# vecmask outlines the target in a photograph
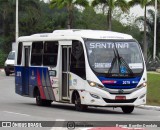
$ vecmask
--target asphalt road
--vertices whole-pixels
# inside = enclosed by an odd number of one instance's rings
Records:
[[[12,75],[8,77],[5,76],[4,72],[0,72],[0,121],[160,121],[160,111],[148,110],[137,108],[135,108],[134,112],[131,114],[124,114],[119,107],[114,109],[112,108],[99,108],[89,107],[89,109],[85,112],[79,112],[75,111],[74,105],[70,104],[65,104],[57,103],[53,102],[51,106],[52,107],[44,107],[36,106],[34,98],[23,97],[15,93],[14,76],[15,75]],[[153,130],[153,128],[147,128],[147,130]],[[46,128],[49,129],[53,129],[51,128]],[[158,127],[157,130],[159,129]]]

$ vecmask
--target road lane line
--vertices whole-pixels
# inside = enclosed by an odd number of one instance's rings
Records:
[[[68,128],[60,127],[53,127],[49,130],[68,130]],[[62,121],[62,122],[66,120],[64,119],[57,119],[54,121],[58,121],[56,122],[61,121]],[[56,126],[56,123],[55,124]],[[63,124],[62,125],[63,127]]]
[[[2,111],[6,113],[19,115],[26,116],[31,116],[31,115],[19,113],[8,111]]]
[[[56,119],[56,121],[65,121],[65,119]]]

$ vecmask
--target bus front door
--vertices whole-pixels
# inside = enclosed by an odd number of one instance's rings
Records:
[[[62,98],[63,100],[67,100],[69,97],[69,72],[70,58],[71,50],[71,46],[62,46]]]
[[[23,95],[29,95],[29,65],[30,51],[30,47],[28,46],[24,46],[24,69],[22,75],[22,91]]]

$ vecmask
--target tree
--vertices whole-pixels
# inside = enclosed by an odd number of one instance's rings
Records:
[[[150,42],[148,45],[149,50],[148,51],[152,56],[153,52],[153,48],[154,36],[154,26],[155,12],[153,10],[149,9],[147,12],[148,16],[146,18],[146,24],[148,31],[147,30],[146,35],[148,36],[147,40],[148,38],[148,42],[149,40]],[[157,19],[157,39],[156,37],[157,45],[157,52],[160,52],[160,30],[158,30],[159,27],[160,29],[160,15],[158,11]],[[144,22],[144,16],[141,16],[137,18],[136,21],[140,22]]]
[[[0,48],[4,53],[8,53],[11,49],[11,43],[15,41],[15,16],[16,4],[16,0],[0,0],[0,22],[0,34],[1,32],[0,38],[2,42],[1,43],[1,47],[3,48]],[[39,15],[38,10],[39,10],[38,6],[39,0],[19,0],[19,13],[20,17],[19,18],[21,22],[22,17],[26,18],[27,15],[31,17],[32,15],[32,19],[31,19],[27,21],[32,21],[32,20],[37,18]],[[20,28],[22,27],[21,25]],[[30,29],[32,28],[27,28]]]
[[[3,36],[8,36],[10,32],[9,30],[14,26],[15,22],[15,14],[16,4],[16,0],[0,0],[0,14],[2,18]],[[39,15],[38,16],[39,12],[39,8],[38,4],[39,0],[19,0],[19,13],[20,17],[32,16],[30,17],[32,17],[31,21],[33,20],[33,16],[35,20]],[[23,14],[23,16],[22,15]]]
[[[112,26],[112,13],[115,7],[119,7],[123,10],[122,11],[126,12],[128,9],[128,5],[126,1],[127,0],[93,0],[92,5],[94,7],[98,5],[103,5],[105,8],[105,6],[108,7],[108,11],[107,15],[108,13],[107,20],[108,26],[108,30],[111,30]]]
[[[106,21],[105,16],[102,14],[96,14],[96,13],[93,7],[89,6],[90,7],[85,8],[83,12],[79,12],[79,13],[77,12],[75,23],[75,27],[79,29],[85,29],[102,30],[106,29],[105,23]]]
[[[7,36],[9,32],[8,33],[9,26],[8,25],[12,18],[13,14],[13,8],[15,5],[15,0],[0,0],[0,4],[1,2],[0,7],[0,14],[2,22],[2,28],[3,36]]]
[[[34,32],[36,26],[40,19],[42,15],[42,12],[40,6],[40,1],[38,0],[19,0],[19,36],[25,35],[29,35],[36,32]]]
[[[68,13],[68,17],[67,24],[68,29],[72,28],[73,26],[73,13],[75,5],[83,6],[84,7],[88,6],[88,1],[86,0],[51,0],[50,5],[51,8],[56,8],[54,7],[62,8],[66,8]]]
[[[132,0],[129,2],[129,6],[131,7],[136,5],[140,5],[143,9],[144,7],[144,33],[143,48],[143,52],[145,60],[147,60],[147,52],[148,48],[146,38],[147,40],[146,30],[146,26],[147,26],[146,22],[147,16],[146,18],[147,6],[152,5],[154,5],[155,1],[156,0]],[[157,1],[160,2],[160,0]]]

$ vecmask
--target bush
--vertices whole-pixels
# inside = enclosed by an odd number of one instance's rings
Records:
[[[8,54],[5,54],[1,49],[0,52],[0,68],[3,68],[4,67],[4,63],[6,59]]]

